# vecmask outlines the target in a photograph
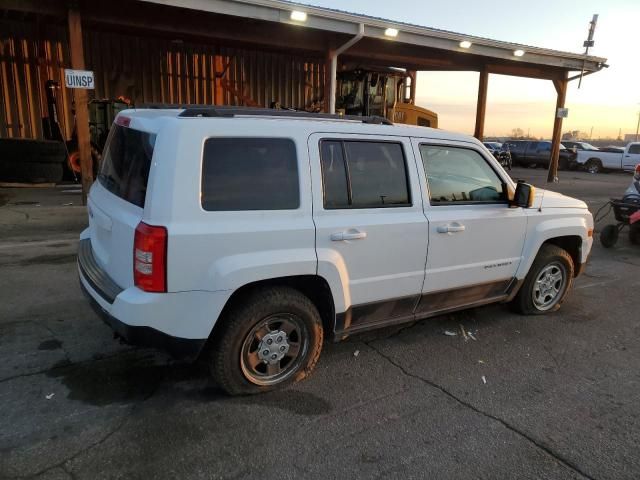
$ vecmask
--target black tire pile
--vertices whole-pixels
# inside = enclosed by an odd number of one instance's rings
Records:
[[[64,142],[43,140],[17,139],[0,139],[0,182],[23,183],[56,183],[62,181],[67,153]]]

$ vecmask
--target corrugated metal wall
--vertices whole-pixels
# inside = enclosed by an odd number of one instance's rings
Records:
[[[115,98],[122,96],[139,105],[145,103],[241,105],[269,107],[275,101],[287,108],[321,110],[324,93],[325,71],[323,58],[261,51],[220,45],[196,44],[96,30],[84,30],[85,68],[95,71],[96,89],[90,94],[95,98]],[[46,113],[46,98],[42,86],[45,80],[52,79],[64,84],[63,69],[70,66],[66,27],[48,25],[37,30],[35,23],[0,19],[0,137],[42,138],[42,118]],[[64,87],[60,91],[59,117],[64,134],[69,138],[73,130],[72,93]]]
[[[69,64],[69,55],[65,28],[45,24],[41,28],[43,41],[37,41],[35,24],[23,22],[0,20],[0,137],[38,138],[42,136],[42,118],[47,112],[46,98],[43,86],[45,81],[49,79],[64,83],[63,72],[64,66]],[[59,112],[59,120],[64,132],[71,132],[73,118],[69,107]],[[62,104],[70,106],[71,100],[69,91],[62,91],[60,97]]]

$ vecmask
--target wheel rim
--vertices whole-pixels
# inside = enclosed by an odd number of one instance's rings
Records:
[[[306,327],[301,319],[297,315],[281,313],[264,318],[256,324],[246,337],[241,348],[240,358],[241,368],[246,378],[251,382],[258,385],[272,385],[284,381],[297,370],[305,356],[308,348],[308,336]]]
[[[567,281],[566,268],[560,262],[553,262],[544,267],[538,275],[534,284],[532,292],[532,298],[534,306],[541,311],[546,311],[554,307],[560,299],[565,287]]]
[[[588,168],[588,172],[592,174],[598,173],[599,171],[599,166],[596,164],[590,164]]]

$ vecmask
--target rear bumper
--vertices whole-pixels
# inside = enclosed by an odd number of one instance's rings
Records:
[[[136,287],[124,289],[117,285],[100,266],[93,255],[89,238],[80,241],[78,253],[78,268],[81,287],[93,308],[103,321],[113,329],[115,334],[127,343],[138,346],[155,348],[166,351],[178,360],[194,360],[203,348],[217,318],[216,309],[222,310],[224,296],[217,292],[187,292],[160,294],[144,292]]]
[[[104,322],[112,328],[116,337],[122,339],[128,344],[143,347],[149,347],[168,352],[174,359],[191,361],[196,359],[204,346],[206,339],[185,339],[172,336],[150,327],[144,326],[134,326],[128,325],[109,314],[93,297],[81,280],[80,285],[91,306]]]

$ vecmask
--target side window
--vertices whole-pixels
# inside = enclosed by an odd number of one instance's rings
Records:
[[[628,153],[631,154],[640,154],[640,144],[634,144],[629,147]]]
[[[430,145],[420,145],[420,151],[427,179],[431,204],[435,205],[448,204],[457,202],[470,203],[502,203],[507,201],[506,190],[500,178],[483,157],[477,152],[471,149],[455,147]]]
[[[208,211],[279,210],[296,209],[300,206],[298,171],[295,144],[291,139],[255,138],[236,137],[238,138],[210,138],[205,141],[203,158],[201,194],[202,207]]]
[[[323,141],[321,144],[321,165],[323,177],[324,201],[325,208],[347,208],[350,204],[349,190],[347,180],[346,167],[343,152],[343,146],[341,141]]]
[[[405,160],[401,144],[388,142],[326,140],[321,142],[321,163],[323,180],[324,204],[325,209],[346,208],[378,208],[410,205],[410,199]]]

